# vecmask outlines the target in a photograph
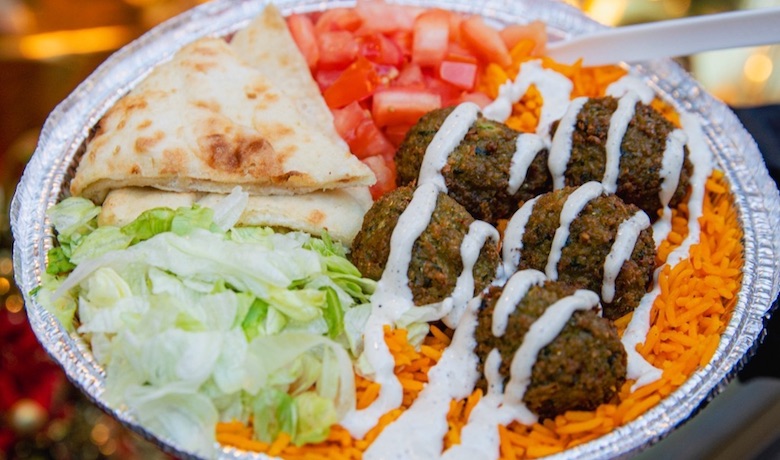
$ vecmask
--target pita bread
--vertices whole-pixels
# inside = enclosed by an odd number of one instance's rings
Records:
[[[308,118],[310,122],[322,128],[324,132],[340,143],[344,143],[334,128],[333,116],[321,95],[319,87],[313,78],[305,59],[299,50],[287,26],[285,19],[273,4],[269,4],[248,26],[236,32],[230,41],[231,46],[242,61],[248,66],[263,70],[264,74],[276,87],[280,88],[292,98],[300,113]]]
[[[364,214],[371,207],[372,199],[366,187],[337,189],[293,196],[264,196],[250,195],[247,207],[238,221],[238,225],[251,226],[266,226],[303,231],[319,237],[326,229],[331,237],[349,246],[361,227]],[[152,188],[124,188],[109,192],[103,204],[99,220],[100,225],[123,226],[133,221],[144,211],[158,207],[166,207],[174,209],[181,207],[189,207],[196,203],[206,207],[215,208],[226,195],[222,194],[190,192],[190,193],[160,191]]]
[[[110,190],[126,187],[152,187],[163,190],[229,193],[234,186],[241,185],[248,193],[261,195],[305,193],[310,191],[372,184],[376,180],[371,170],[350,153],[343,142],[339,143],[299,113],[295,103],[258,70],[244,65],[227,42],[218,38],[204,38],[183,48],[167,63],[161,65],[110,109],[99,123],[94,136],[88,143],[71,186],[71,192],[101,203]]]

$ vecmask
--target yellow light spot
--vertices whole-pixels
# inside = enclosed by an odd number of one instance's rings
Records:
[[[18,295],[11,295],[6,299],[5,303],[5,307],[9,312],[14,313],[19,313],[23,309],[24,305],[23,299]]]
[[[10,258],[4,258],[0,259],[0,275],[4,275],[7,276],[11,274],[13,270],[13,266],[12,259]]]
[[[109,457],[114,454],[117,449],[117,442],[113,439],[109,439],[106,443],[99,446],[99,451],[105,456]]]
[[[746,79],[754,83],[762,83],[768,80],[773,71],[773,64],[771,59],[765,54],[752,54],[746,59],[743,70]]]
[[[56,442],[61,441],[67,436],[69,432],[69,428],[66,422],[62,420],[54,420],[50,422],[46,430],[46,433],[49,439]]]
[[[0,296],[4,295],[8,293],[10,289],[10,282],[8,279],[0,277]]]
[[[117,49],[134,38],[135,34],[132,28],[125,26],[104,26],[85,29],[60,31],[32,34],[19,37],[7,37],[0,40],[0,49],[5,49],[8,55],[12,53],[22,58],[34,60],[40,60],[53,58],[65,55],[86,54]]]
[[[671,17],[679,17],[683,16],[687,13],[690,8],[691,4],[691,0],[663,0],[663,8],[666,13]]]
[[[110,438],[110,428],[106,425],[102,423],[96,423],[91,432],[91,438],[94,444],[100,446],[106,443]]]
[[[590,16],[597,21],[612,26],[617,25],[623,17],[627,6],[627,0],[586,0],[583,4],[583,10]]]

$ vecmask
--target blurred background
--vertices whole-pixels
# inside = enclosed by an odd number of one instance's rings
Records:
[[[0,459],[31,459],[166,458],[165,454],[120,426],[94,406],[69,384],[59,368],[51,362],[38,344],[27,323],[22,300],[13,283],[8,207],[16,182],[35,147],[40,128],[49,112],[114,51],[160,22],[198,4],[204,0],[0,0]],[[681,59],[681,63],[712,93],[733,107],[743,109],[780,103],[780,46],[768,46],[706,53]],[[779,0],[568,0],[599,21],[611,25],[621,25],[741,9],[780,6]]]

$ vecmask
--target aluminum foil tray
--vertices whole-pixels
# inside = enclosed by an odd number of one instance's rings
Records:
[[[40,342],[73,382],[99,406],[142,435],[180,458],[195,458],[186,446],[175,445],[148,432],[125,411],[107,405],[104,398],[105,374],[83,341],[69,334],[61,324],[30,297],[29,292],[39,285],[45,267],[46,253],[53,245],[53,231],[45,215],[46,210],[66,195],[68,185],[90,130],[107,110],[156,65],[167,60],[182,46],[202,36],[225,36],[246,25],[252,17],[259,13],[267,2],[254,0],[214,0],[167,21],[115,53],[52,112],[43,128],[37,149],[28,165],[12,202],[11,217],[14,239],[14,268],[18,285],[24,293],[29,321]],[[762,318],[768,314],[778,293],[780,274],[780,199],[755,143],[728,107],[710,95],[673,61],[659,61],[633,67],[660,95],[677,109],[695,113],[701,117],[707,139],[716,155],[717,165],[730,180],[744,231],[745,260],[743,282],[732,318],[710,363],[690,377],[681,387],[639,418],[598,439],[558,454],[554,458],[604,458],[627,457],[662,438],[723,389],[744,362],[755,350],[763,329]],[[471,2],[467,0],[424,0],[418,4],[480,14],[493,23],[527,22],[538,18],[548,24],[554,37],[583,34],[603,27],[567,4],[529,0]],[[277,5],[284,14],[307,12],[342,6],[352,6],[355,2],[315,0],[278,0]],[[218,456],[225,459],[268,458],[263,455],[222,447]]]

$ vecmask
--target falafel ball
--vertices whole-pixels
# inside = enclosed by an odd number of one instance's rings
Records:
[[[575,312],[555,339],[540,350],[532,369],[530,382],[523,396],[523,401],[529,409],[543,419],[552,418],[569,410],[593,410],[603,403],[610,402],[626,380],[627,355],[614,326],[610,321],[600,317],[592,310]],[[504,288],[492,286],[483,297],[475,335],[477,344],[476,351],[482,372],[488,355],[493,349],[497,349],[501,357],[499,372],[505,383],[509,380],[511,365],[515,353],[522,343],[531,326],[550,305],[573,294],[577,289],[564,283],[548,281],[541,285],[532,287],[508,317],[506,330],[500,338],[492,334],[493,313]],[[487,391],[487,381],[483,377],[477,382],[477,386]]]
[[[557,266],[558,280],[579,288],[588,289],[601,295],[604,278],[604,263],[616,239],[620,225],[641,210],[635,206],[626,203],[616,195],[603,194],[588,202],[569,226],[569,235],[561,251],[560,259]],[[656,253],[651,227],[641,231],[629,258],[623,264],[615,280],[615,292],[611,303],[601,299],[604,317],[614,320],[634,310],[651,285]],[[565,202],[578,187],[567,187],[540,196],[534,205],[524,231],[519,257],[518,269],[533,269],[545,271],[556,231],[560,225],[560,218]]]
[[[634,204],[647,213],[652,222],[658,219],[662,205],[659,195],[663,179],[660,174],[667,139],[676,127],[652,107],[638,102],[620,146],[621,152],[616,194],[628,203]],[[602,98],[591,98],[584,105],[577,116],[572,141],[571,154],[564,173],[565,185],[576,186],[591,181],[601,181],[604,175],[606,162],[606,145],[611,119],[618,106],[619,99],[607,96]],[[684,159],[676,189],[668,206],[675,207],[685,199],[692,170],[687,147],[684,147]],[[557,127],[557,122],[553,127],[553,134]]]
[[[541,193],[552,190],[552,181],[547,165],[548,152],[546,148],[539,151],[529,166],[524,180],[515,193],[509,191],[510,168],[516,149],[516,141],[520,133],[501,123],[486,119],[481,114],[468,131],[464,139],[449,156],[442,172],[449,195],[462,205],[476,218],[494,224],[500,219],[509,217],[517,208],[519,204]],[[397,184],[401,186],[415,183],[418,178],[426,149],[454,107],[449,107],[428,112],[408,132],[396,154]]]
[[[414,243],[408,272],[409,284],[416,306],[439,302],[451,295],[463,268],[461,244],[474,218],[459,204],[444,193],[439,193],[435,209],[427,227]],[[382,196],[366,213],[361,230],[354,239],[349,257],[351,261],[365,277],[377,280],[381,278],[389,257],[391,237],[399,218],[413,198],[414,189],[408,186],[399,188]],[[483,290],[495,277],[500,261],[497,245],[488,242],[483,246],[473,269],[475,292]]]

